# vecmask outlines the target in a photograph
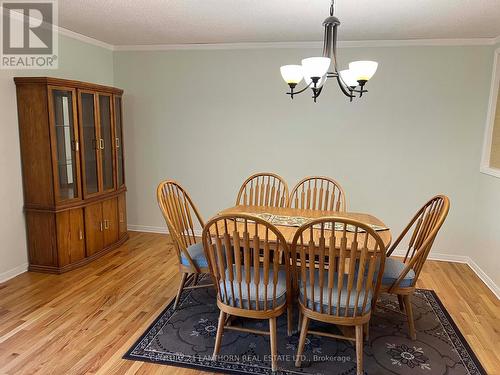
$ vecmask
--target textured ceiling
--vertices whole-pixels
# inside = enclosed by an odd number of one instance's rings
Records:
[[[209,43],[267,42],[317,41],[322,39],[322,21],[328,14],[329,0],[91,0],[59,0],[59,25],[65,28],[114,45]],[[337,15],[341,21],[339,40],[388,40],[411,39],[475,38],[492,38],[500,35],[500,0],[337,0]]]

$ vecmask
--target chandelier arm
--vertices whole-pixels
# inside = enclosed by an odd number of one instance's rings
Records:
[[[312,82],[312,80],[307,86],[300,90],[295,92],[295,90],[293,93],[291,92],[286,92],[287,95],[292,95],[292,93],[294,95],[299,94],[305,91],[311,86]]]
[[[345,95],[350,98],[354,98],[355,96],[356,95],[352,95],[352,90],[345,84],[340,76],[340,74],[336,74],[338,75],[336,76],[338,84],[344,94]]]

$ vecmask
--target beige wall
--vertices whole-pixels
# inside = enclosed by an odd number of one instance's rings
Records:
[[[244,178],[255,171],[268,170],[282,174],[292,186],[299,178],[309,174],[325,174],[337,178],[347,190],[349,210],[370,212],[380,217],[397,233],[421,204],[435,193],[447,193],[452,201],[450,216],[434,248],[435,253],[471,257],[496,284],[500,284],[499,265],[500,232],[499,227],[500,180],[478,173],[490,84],[493,48],[489,46],[461,47],[423,47],[345,48],[340,51],[341,62],[370,58],[380,61],[380,69],[369,86],[370,93],[359,102],[351,103],[341,96],[334,82],[329,82],[316,106],[307,95],[298,96],[293,103],[283,94],[285,87],[279,75],[279,66],[320,52],[316,50],[279,49],[113,52],[61,36],[60,69],[56,71],[12,72],[0,70],[0,93],[3,131],[0,139],[2,175],[0,195],[3,201],[0,256],[0,281],[25,268],[27,262],[24,224],[15,95],[14,75],[50,75],[115,85],[125,89],[125,136],[128,220],[133,228],[163,230],[164,224],[156,204],[154,193],[157,183],[165,177],[175,178],[188,188],[206,218],[233,204],[239,186]]]
[[[164,178],[175,178],[189,190],[206,218],[233,204],[239,187],[245,177],[256,171],[269,170],[283,175],[291,186],[304,175],[323,174],[337,178],[347,190],[349,210],[369,212],[378,216],[397,234],[419,207],[434,194],[445,193],[451,197],[452,208],[445,226],[434,247],[434,253],[475,257],[479,166],[491,75],[492,46],[446,47],[343,48],[340,52],[341,62],[370,58],[380,62],[379,70],[368,86],[370,92],[361,100],[351,104],[340,93],[334,82],[329,82],[316,105],[307,95],[298,96],[292,103],[283,93],[286,89],[279,73],[280,64],[299,62],[300,58],[318,54],[317,50],[280,49],[114,52],[115,83],[125,89],[125,141],[129,223],[139,228],[162,229],[164,224],[155,200],[155,186]]]
[[[1,125],[0,148],[0,168],[2,180],[0,184],[0,200],[2,204],[2,209],[0,215],[0,236],[1,240],[0,251],[0,282],[26,269],[27,258],[26,239],[23,210],[23,200],[20,155],[15,87],[13,76],[52,76],[109,84],[113,83],[113,60],[112,51],[61,36],[59,47],[59,69],[47,71],[42,70],[16,71],[0,70],[0,113]]]

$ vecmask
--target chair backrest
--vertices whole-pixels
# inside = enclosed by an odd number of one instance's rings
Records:
[[[346,211],[346,207],[345,192],[338,182],[328,177],[320,176],[310,176],[312,177],[307,177],[298,182],[292,190],[289,202],[289,206],[294,208],[320,210],[339,211],[343,212]]]
[[[228,306],[249,310],[269,310],[277,308],[284,303],[276,296],[279,272],[284,272],[286,277],[287,290],[290,286],[290,261],[283,265],[279,263],[281,254],[289,255],[287,244],[283,236],[275,226],[257,217],[245,214],[227,214],[214,217],[206,225],[203,231],[203,241],[205,252],[213,279],[218,292],[218,300]],[[252,304],[250,297],[257,302]]]
[[[176,247],[178,257],[180,262],[181,251],[186,257],[192,266],[196,268],[186,248],[196,243],[194,223],[194,216],[198,221],[201,228],[205,225],[197,209],[189,195],[180,184],[172,180],[165,180],[160,183],[157,188],[157,197],[158,203],[166,222],[170,234]]]
[[[405,237],[411,233],[409,237],[406,253],[404,259],[406,266],[396,282],[392,285],[397,286],[410,270],[414,271],[415,275],[412,286],[414,286],[430,251],[437,234],[445,220],[449,211],[450,204],[448,196],[438,195],[429,200],[415,215],[390,248],[387,254],[389,257]]]
[[[376,299],[380,285],[385,259],[385,246],[380,236],[369,226],[355,220],[337,217],[325,217],[308,222],[300,227],[296,233],[290,250],[293,267],[296,271],[294,279],[301,294],[301,300],[305,307],[316,312],[342,318],[353,318],[363,315]],[[306,304],[306,300],[313,301]]]
[[[278,175],[264,172],[252,175],[244,181],[239,191],[236,202],[237,205],[269,206],[274,207],[286,207],[288,202],[288,197],[289,193],[286,181]]]

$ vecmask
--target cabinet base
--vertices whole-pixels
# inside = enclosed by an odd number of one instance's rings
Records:
[[[129,237],[127,233],[122,237],[115,243],[92,255],[74,263],[66,265],[62,267],[30,264],[27,270],[31,272],[36,272],[56,274],[61,274],[67,272],[85,265],[115,249],[122,245]]]

